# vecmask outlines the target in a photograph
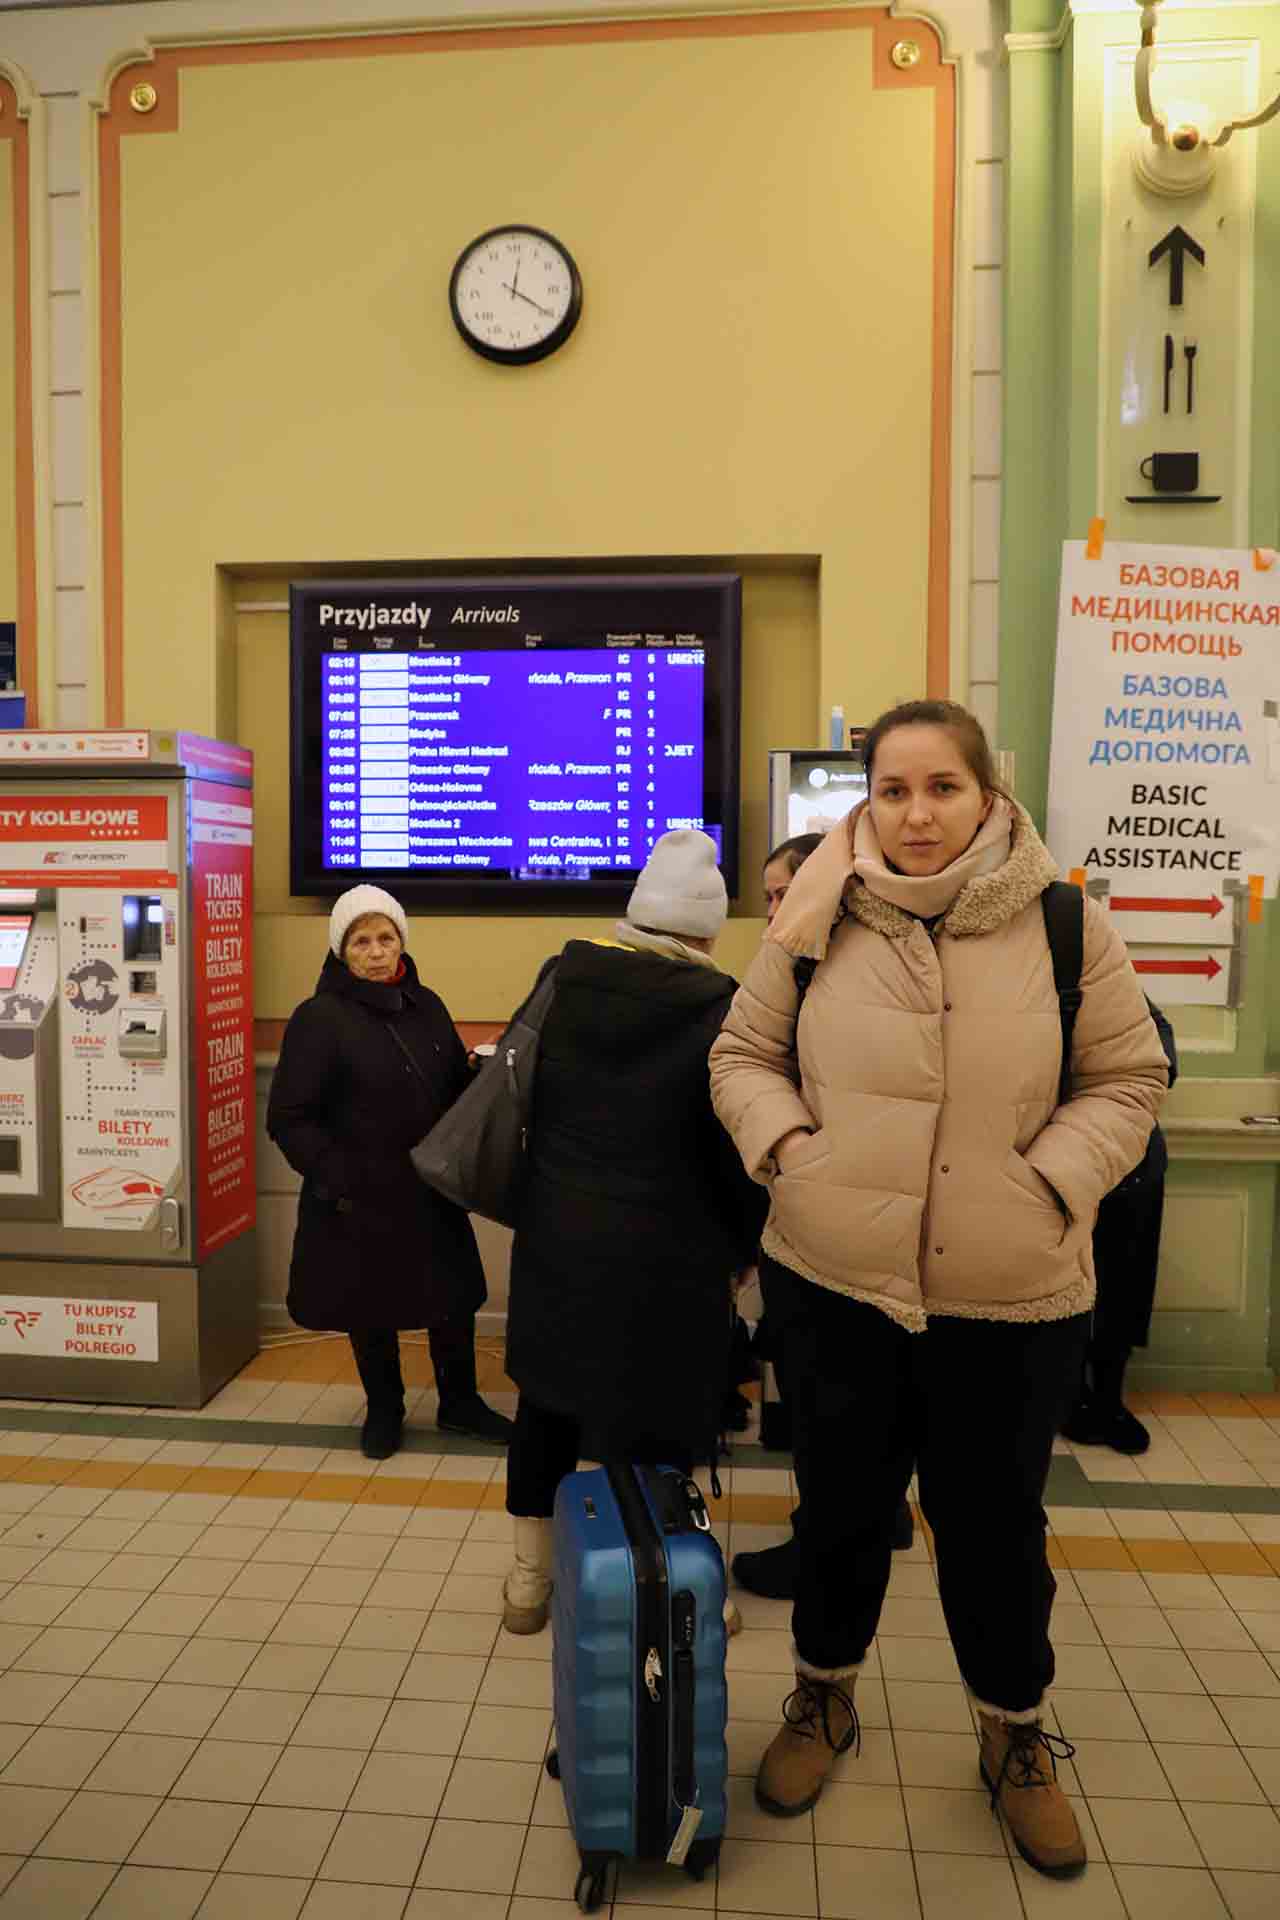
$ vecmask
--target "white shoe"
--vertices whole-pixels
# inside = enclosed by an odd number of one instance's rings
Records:
[[[552,1586],[552,1524],[549,1518],[516,1517],[514,1521],[515,1539],[515,1561],[504,1583],[503,1626],[509,1633],[524,1635],[536,1634],[547,1624]]]

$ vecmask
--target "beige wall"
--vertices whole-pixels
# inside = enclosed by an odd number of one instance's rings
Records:
[[[746,561],[755,630],[749,637],[745,878],[764,851],[764,749],[819,737],[820,709],[836,699],[855,717],[924,686],[932,377],[933,91],[873,91],[868,31],[513,47],[206,67],[182,73],[179,131],[131,134],[122,141],[125,720],[141,725],[173,720],[233,733],[258,749],[263,821],[259,1014],[280,1015],[310,984],[320,934],[287,898],[281,847],[287,723],[280,628],[251,637],[232,619],[218,648],[219,572],[294,568],[693,554]],[[455,254],[474,233],[505,217],[547,225],[571,246],[585,275],[585,318],[564,352],[528,369],[497,369],[469,354],[454,334],[444,295]],[[433,920],[445,994],[462,1019],[499,1015],[572,922]],[[729,962],[741,964],[759,931],[745,926]],[[775,576],[757,566],[768,555],[793,563]]]
[[[11,140],[0,139],[0,620],[15,620],[18,612],[16,395],[16,384],[19,374],[15,358],[15,227],[13,147]]]

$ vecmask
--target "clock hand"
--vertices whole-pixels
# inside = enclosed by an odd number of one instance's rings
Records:
[[[520,292],[510,283],[503,282],[502,286],[516,297],[534,306],[539,312],[548,317],[552,317],[553,310],[546,308],[526,294]]]
[[[518,258],[517,260],[513,276],[513,281],[510,289],[513,297],[517,297],[519,272],[521,263]]]

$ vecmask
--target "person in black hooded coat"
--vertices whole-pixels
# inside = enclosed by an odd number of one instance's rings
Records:
[[[1104,1445],[1129,1456],[1148,1450],[1150,1433],[1123,1402],[1124,1378],[1133,1348],[1146,1347],[1155,1300],[1169,1154],[1166,1139],[1158,1123],[1153,1128],[1143,1160],[1101,1201],[1092,1238],[1097,1288],[1089,1345],[1077,1400],[1061,1431],[1076,1444]],[[1160,1035],[1168,1063],[1170,1089],[1179,1075],[1175,1035],[1165,1014],[1148,998],[1148,1009]]]
[[[768,1201],[748,1177],[711,1107],[707,1058],[737,986],[709,957],[728,907],[712,841],[699,831],[677,830],[659,838],[612,941],[570,941],[555,964],[555,996],[543,1028],[533,1092],[530,1169],[513,1246],[506,1367],[521,1393],[508,1463],[508,1510],[515,1518],[516,1562],[506,1583],[504,1621],[511,1632],[536,1632],[546,1621],[550,1589],[550,1517],[557,1482],[583,1457],[684,1466],[715,1459],[731,1324],[731,1275],[751,1260]]]
[[[398,1449],[405,1407],[397,1331],[426,1327],[437,1382],[440,1429],[506,1444],[512,1424],[485,1404],[478,1394],[474,1347],[475,1313],[486,1297],[485,1279],[469,1215],[418,1181],[409,1157],[411,1149],[456,1099],[470,1078],[466,1053],[443,1001],[422,983],[404,944],[408,932],[402,907],[382,889],[361,885],[340,896],[330,920],[330,948],[313,996],[297,1007],[286,1028],[268,1102],[267,1131],[302,1178],[286,1305],[300,1327],[348,1333],[369,1402],[362,1443],[369,1457],[385,1458]]]

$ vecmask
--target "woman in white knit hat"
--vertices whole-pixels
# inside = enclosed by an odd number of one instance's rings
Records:
[[[465,1051],[443,1001],[422,983],[407,949],[407,921],[399,901],[380,888],[362,884],[342,894],[332,910],[326,959],[313,996],[297,1007],[286,1028],[268,1105],[267,1131],[303,1179],[290,1275],[288,1310],[301,1327],[348,1332],[369,1404],[362,1439],[366,1456],[386,1459],[399,1448],[405,1410],[398,1331],[426,1326],[438,1391],[440,1429],[506,1444],[512,1425],[478,1394],[474,1347],[475,1314],[485,1297],[485,1281],[470,1218],[416,1179],[409,1151],[454,1101],[470,1078]]]
[[[703,833],[684,829],[660,837],[611,940],[572,940],[555,962],[555,998],[543,1029],[533,1100],[535,1118],[529,1180],[512,1256],[507,1368],[522,1392],[508,1460],[508,1511],[514,1516],[516,1560],[505,1586],[504,1621],[509,1631],[533,1633],[546,1623],[550,1593],[550,1517],[557,1485],[582,1457],[684,1466],[715,1458],[728,1349],[730,1275],[752,1257],[763,1216],[763,1202],[711,1110],[707,1058],[737,984],[710,957],[728,909],[714,843]]]

